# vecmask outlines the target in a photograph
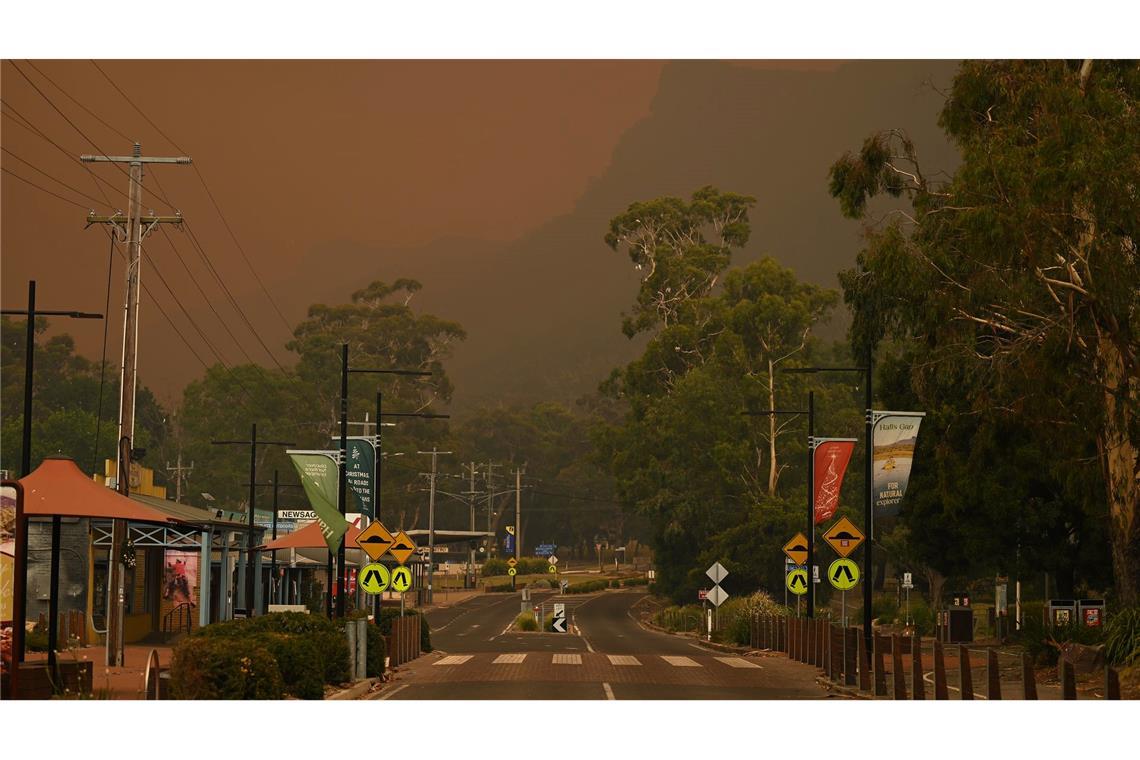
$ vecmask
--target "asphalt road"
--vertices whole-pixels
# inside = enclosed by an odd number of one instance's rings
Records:
[[[828,693],[818,685],[814,668],[779,657],[747,657],[704,649],[688,639],[642,628],[631,609],[645,596],[644,591],[610,591],[584,597],[562,597],[552,592],[533,595],[532,604],[566,603],[573,633],[505,633],[520,610],[519,594],[479,596],[457,605],[427,613],[436,651],[398,669],[395,679],[372,699],[566,699],[614,700],[637,699],[795,699],[828,697]]]

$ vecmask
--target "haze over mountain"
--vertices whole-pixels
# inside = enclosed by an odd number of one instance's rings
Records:
[[[636,295],[637,274],[624,254],[612,251],[602,242],[610,219],[635,201],[666,195],[684,196],[704,185],[756,196],[752,238],[735,265],[769,254],[809,282],[837,288],[836,272],[853,264],[859,245],[858,226],[841,218],[836,202],[827,194],[827,169],[844,151],[857,149],[865,137],[878,129],[904,127],[916,141],[926,168],[953,170],[957,156],[935,124],[944,91],[954,74],[954,62],[852,62],[831,71],[773,70],[726,62],[672,62],[665,65],[650,114],[622,135],[607,171],[590,183],[572,210],[505,244],[450,237],[412,250],[333,240],[314,246],[285,289],[292,290],[323,262],[328,276],[310,284],[313,300],[338,301],[369,280],[414,277],[426,286],[416,298],[419,307],[463,324],[469,335],[448,365],[456,384],[454,407],[458,413],[472,404],[522,402],[551,399],[567,402],[594,389],[612,368],[634,357],[638,344],[620,334],[621,315]],[[843,316],[830,328],[832,338],[842,336]]]

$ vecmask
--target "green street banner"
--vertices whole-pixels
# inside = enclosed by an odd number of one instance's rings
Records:
[[[375,467],[375,451],[371,437],[350,437],[347,442],[346,478],[347,484],[355,496],[360,512],[371,519],[375,518],[374,493]]]
[[[337,503],[338,499],[339,473],[336,458],[338,452],[330,451],[287,451],[299,475],[305,492],[315,512],[323,536],[330,551],[336,551],[349,525],[341,514]]]
[[[874,517],[897,515],[908,484],[919,427],[925,413],[912,412],[874,411],[873,416],[873,471]]]

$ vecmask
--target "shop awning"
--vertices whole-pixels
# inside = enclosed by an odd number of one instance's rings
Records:
[[[321,532],[319,523],[315,521],[305,527],[271,541],[260,548],[267,551],[287,549],[327,549],[327,544]],[[349,526],[345,538],[345,548],[359,549],[356,539],[362,531],[355,523]]]
[[[99,485],[83,474],[72,459],[65,457],[49,457],[31,473],[19,481],[24,487],[24,513],[28,516],[61,516],[87,518],[116,519],[160,524],[179,521],[150,507],[123,496],[112,489]]]

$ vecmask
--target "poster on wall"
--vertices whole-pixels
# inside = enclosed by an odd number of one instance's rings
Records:
[[[874,414],[873,439],[873,469],[874,517],[898,515],[908,483],[920,424],[926,413],[877,411]]]
[[[167,550],[165,554],[164,571],[163,599],[169,601],[171,605],[175,607],[183,603],[194,603],[193,590],[198,582],[199,554],[195,552]]]

